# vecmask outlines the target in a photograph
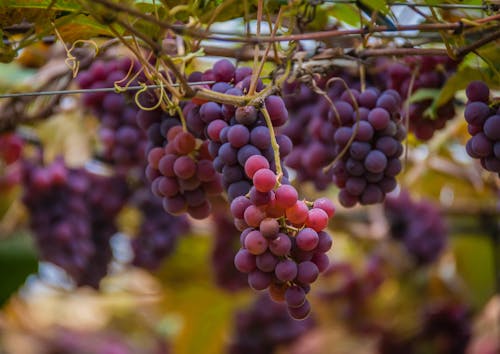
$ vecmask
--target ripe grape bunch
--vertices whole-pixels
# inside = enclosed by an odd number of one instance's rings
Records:
[[[336,145],[336,151],[335,155],[337,160],[333,166],[335,184],[340,188],[339,201],[344,207],[352,207],[358,202],[364,205],[383,202],[386,194],[393,190],[397,184],[395,177],[401,170],[401,163],[399,159],[403,151],[402,141],[407,134],[401,122],[400,110],[401,100],[400,96],[395,90],[388,90],[381,92],[374,88],[369,88],[362,92],[353,89],[346,91],[332,103],[334,107],[330,111],[330,118],[335,128],[333,139]]]
[[[398,197],[387,198],[384,204],[385,211],[388,221],[390,229],[390,236],[395,240],[402,242],[408,252],[415,260],[418,265],[427,265],[435,261],[445,248],[447,241],[447,228],[441,215],[437,207],[428,201],[415,201],[411,199],[408,192],[402,191]]]
[[[182,126],[173,126],[166,133],[167,144],[163,147],[155,147],[148,152],[148,161],[147,176],[151,183],[151,188],[154,194],[163,198],[163,208],[172,215],[179,215],[186,212],[195,219],[202,219],[208,217],[211,211],[211,205],[206,196],[219,194],[223,191],[220,182],[220,177],[214,169],[208,149],[208,142],[201,142],[194,137],[192,133],[183,130]]]
[[[128,192],[125,180],[121,177],[110,177],[94,175],[83,169],[69,169],[62,159],[57,159],[48,166],[40,166],[30,161],[25,161],[23,186],[24,190],[23,201],[28,209],[31,217],[30,223],[42,259],[58,265],[72,276],[78,285],[88,285],[98,289],[100,279],[106,275],[109,262],[112,256],[109,240],[116,231],[115,218],[126,202]]]
[[[466,142],[466,150],[469,155],[474,158],[480,159],[481,164],[486,170],[500,174],[500,105],[495,105],[490,99],[490,91],[488,87],[484,82],[478,81],[473,81],[466,87],[466,93],[468,100],[465,110],[464,115],[468,125],[468,130],[472,137]]]
[[[107,161],[115,165],[116,171],[125,173],[134,167],[142,167],[147,144],[147,139],[143,131],[137,126],[136,119],[139,109],[133,102],[132,96],[128,94],[109,92],[91,92],[82,95],[82,101],[85,106],[90,108],[100,122],[99,135],[103,148],[102,157]],[[133,62],[128,58],[106,61],[98,60],[86,71],[82,71],[77,78],[78,85],[84,89],[108,88],[125,79],[132,64],[137,67],[138,63]],[[130,84],[135,85],[138,79]],[[135,66],[134,71],[139,70]]]
[[[235,224],[242,232],[240,240],[242,247],[235,256],[235,264],[238,270],[248,274],[249,285],[256,290],[264,290],[269,288],[269,293],[275,301],[286,302],[290,315],[297,319],[306,318],[310,311],[310,305],[306,297],[312,283],[316,280],[319,274],[327,268],[329,261],[326,252],[331,248],[332,238],[324,231],[335,210],[332,202],[326,198],[319,198],[314,203],[298,200],[298,193],[293,186],[278,183],[278,176],[270,169],[267,159],[262,156],[256,155],[249,158],[245,164],[246,175],[251,178],[254,185],[248,196],[238,196],[231,202],[231,212],[236,219]]]

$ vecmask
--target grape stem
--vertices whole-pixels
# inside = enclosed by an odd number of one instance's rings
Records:
[[[264,102],[260,110],[264,117],[267,126],[270,132],[271,144],[274,154],[274,158],[276,166],[276,170],[278,183],[279,183],[283,174],[280,158],[279,147],[278,143],[277,143],[273,125],[268,111],[267,110]]]

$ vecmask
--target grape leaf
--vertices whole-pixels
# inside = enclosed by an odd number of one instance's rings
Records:
[[[359,14],[357,10],[353,6],[349,4],[344,4],[338,3],[340,4],[336,4],[329,9],[329,15],[330,15],[338,20],[355,27],[359,27],[360,23],[359,22]]]
[[[426,100],[430,99],[434,99],[440,92],[440,90],[438,89],[418,89],[417,91],[413,93],[411,97],[409,98],[409,102],[412,103]]]

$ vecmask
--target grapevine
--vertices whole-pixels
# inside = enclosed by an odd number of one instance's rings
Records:
[[[93,352],[198,353],[383,353],[480,354],[498,352],[498,326],[491,324],[491,313],[498,308],[499,275],[500,119],[500,8],[495,1],[400,2],[388,1],[169,1],[59,0],[44,2],[28,0],[20,2],[7,1],[0,9],[0,269],[4,269],[0,291],[0,352]],[[77,301],[90,316],[63,313]],[[61,314],[48,305],[41,316],[38,307],[55,299]]]

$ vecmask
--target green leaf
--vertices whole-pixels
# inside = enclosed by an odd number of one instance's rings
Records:
[[[30,8],[47,9],[52,2],[51,10],[69,11],[72,12],[78,11],[82,9],[78,1],[76,0],[54,0],[56,1],[48,0],[3,0],[1,7],[6,8]]]
[[[413,93],[409,100],[410,103],[412,103],[430,99],[434,100],[436,96],[440,93],[440,89],[419,89],[414,93]]]
[[[389,12],[389,8],[384,0],[361,0],[360,2],[364,4],[366,6],[380,13],[384,14],[388,14]]]
[[[338,3],[340,4],[336,4],[329,9],[329,15],[335,18],[339,21],[343,22],[347,24],[355,27],[359,27],[360,23],[359,24],[360,17],[359,19],[359,14],[355,7],[349,4],[344,4]]]
[[[434,101],[432,107],[438,107],[444,104],[451,99],[452,99],[457,91],[465,89],[470,82],[476,80],[481,80],[493,87],[500,87],[500,78],[492,72],[486,68],[478,68],[466,67],[458,71],[449,77],[439,94]]]

